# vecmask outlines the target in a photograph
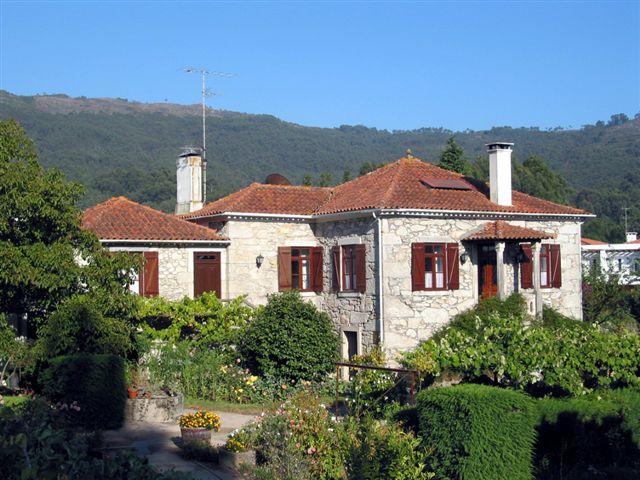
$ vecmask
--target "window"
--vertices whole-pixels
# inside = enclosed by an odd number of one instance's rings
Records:
[[[309,291],[311,286],[310,277],[311,255],[311,248],[295,248],[291,250],[292,288],[302,291]]]
[[[323,249],[320,247],[279,247],[278,252],[278,285],[280,291],[293,290],[322,292],[323,286]]]
[[[459,288],[459,248],[457,243],[416,243],[412,245],[412,291],[429,290],[453,290]]]
[[[363,244],[352,244],[354,245],[335,246],[332,250],[332,257],[333,279],[332,288],[334,292],[355,292],[364,293],[366,290],[366,246]]]
[[[540,248],[540,286],[543,288],[560,288],[562,284],[560,245],[552,244],[542,244]],[[521,278],[521,287],[524,289],[533,288],[533,254],[531,244],[523,244],[521,245],[525,260],[520,264]]]

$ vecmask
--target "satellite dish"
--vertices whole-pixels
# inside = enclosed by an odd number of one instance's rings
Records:
[[[271,173],[273,174],[268,175],[265,180],[264,184],[277,185],[291,185],[291,183],[287,178],[280,174],[276,173]]]

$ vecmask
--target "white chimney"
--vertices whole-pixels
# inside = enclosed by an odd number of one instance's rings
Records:
[[[177,200],[175,212],[177,214],[189,213],[201,209],[204,203],[203,194],[203,179],[204,165],[201,154],[198,150],[192,149],[188,149],[178,157],[176,164],[177,168]]]
[[[513,143],[493,142],[486,145],[489,154],[490,172],[490,200],[498,205],[511,206],[512,202],[511,158]]]
[[[635,242],[637,239],[637,232],[626,232],[626,242]]]

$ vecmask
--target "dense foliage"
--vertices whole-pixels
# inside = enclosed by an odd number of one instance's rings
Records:
[[[630,288],[622,282],[620,276],[615,273],[604,274],[598,269],[592,269],[583,278],[583,315],[586,322],[598,325],[611,331],[630,330],[640,332],[640,288]]]
[[[364,165],[363,174],[382,163],[397,159],[410,147],[416,157],[436,163],[448,139],[455,134],[457,144],[473,159],[480,155],[486,164],[484,144],[498,140],[515,142],[518,155],[523,160],[535,155],[546,160],[553,171],[567,179],[575,193],[568,199],[600,216],[586,223],[584,235],[606,240],[624,240],[622,207],[629,206],[630,229],[640,230],[640,206],[637,201],[640,196],[640,118],[630,120],[623,115],[614,115],[609,123],[600,121],[577,130],[495,127],[487,131],[454,132],[441,128],[425,128],[409,131],[389,131],[361,126],[341,126],[337,128],[309,128],[289,123],[267,115],[251,115],[211,111],[208,120],[207,144],[211,146],[208,153],[216,174],[208,176],[209,198],[217,198],[253,181],[263,181],[267,174],[275,172],[283,173],[295,182],[301,182],[305,173],[317,178],[316,183],[326,183],[328,173],[335,182],[342,178],[345,169],[356,172]],[[171,212],[175,203],[175,159],[181,145],[199,144],[200,126],[198,112],[189,107],[165,104],[158,112],[126,100],[110,100],[72,99],[62,96],[19,97],[0,91],[0,119],[14,118],[21,122],[39,145],[45,166],[61,168],[69,177],[86,185],[88,190],[82,204],[87,207],[114,195],[122,194]],[[536,177],[543,187],[543,193],[555,193],[542,174]],[[527,186],[524,180],[519,187]]]
[[[445,147],[441,154],[438,166],[461,174],[470,175],[472,167],[466,158],[463,150],[456,142],[453,136],[448,139]]]
[[[477,385],[463,385],[454,387],[430,389],[419,393],[417,405],[422,440],[425,447],[432,452],[430,467],[434,469],[439,479],[498,480],[530,480],[533,475],[533,449],[535,438],[534,425],[533,400],[520,392]]]
[[[490,382],[495,385],[514,387],[538,394],[579,395],[597,389],[640,385],[640,335],[626,331],[617,333],[605,331],[593,325],[568,319],[560,325],[529,324],[524,314],[503,315],[490,313],[476,316],[475,325],[471,329],[454,324],[436,337],[423,343],[405,356],[405,362],[428,376],[437,377],[447,373],[459,374],[464,380]]]
[[[19,318],[26,314],[32,326],[39,324],[65,298],[75,293],[87,292],[101,300],[105,309],[123,313],[132,305],[126,290],[134,264],[129,256],[124,254],[108,255],[93,235],[80,228],[80,210],[75,206],[84,191],[78,184],[68,182],[60,172],[53,170],[44,170],[37,162],[34,146],[21,127],[15,121],[2,121],[0,125],[0,312],[11,314]],[[79,256],[85,262],[77,262]]]
[[[40,380],[44,396],[52,402],[69,405],[76,404],[78,408],[78,413],[74,425],[94,430],[120,428],[124,419],[125,395],[124,362],[122,358],[114,355],[99,355],[81,354],[77,355],[60,356],[51,359],[50,366],[41,373]]]
[[[241,341],[240,350],[249,368],[256,374],[291,380],[322,380],[333,368],[333,363],[337,360],[339,341],[332,322],[326,313],[320,311],[312,304],[303,300],[298,291],[270,294],[267,305],[259,308]]]
[[[0,408],[0,478],[8,480],[76,479],[91,480],[172,480],[187,479],[185,475],[172,472],[161,473],[149,466],[145,460],[126,452],[105,456],[98,450],[100,443],[99,437],[92,433],[80,433],[70,427],[75,421],[80,412],[66,404],[51,405],[41,400],[34,400],[13,408]]]

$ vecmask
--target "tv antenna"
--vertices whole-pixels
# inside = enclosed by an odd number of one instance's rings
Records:
[[[186,67],[181,70],[186,73],[195,73],[201,75],[201,86],[202,123],[202,155],[203,173],[202,177],[203,185],[203,204],[206,199],[206,168],[207,164],[206,159],[206,98],[217,95],[219,95],[206,87],[206,76],[223,77],[230,77],[234,74],[216,71],[211,71],[204,68],[190,67]]]

